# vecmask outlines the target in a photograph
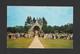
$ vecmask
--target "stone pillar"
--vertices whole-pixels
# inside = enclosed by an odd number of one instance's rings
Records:
[[[44,34],[44,39],[46,39],[47,34]]]
[[[56,39],[55,33],[54,35],[54,39]]]
[[[69,38],[71,37],[67,36],[67,40],[71,39]]]

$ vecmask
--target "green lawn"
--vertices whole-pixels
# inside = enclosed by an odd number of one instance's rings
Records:
[[[34,39],[32,38],[19,38],[14,40],[12,39],[7,39],[7,48],[28,48],[28,47],[32,41]]]
[[[68,40],[56,39],[58,40],[51,39],[47,39],[39,38],[41,42],[45,48],[73,48],[73,40]]]

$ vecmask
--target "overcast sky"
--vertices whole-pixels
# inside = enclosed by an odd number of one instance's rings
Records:
[[[43,17],[44,16],[48,23],[48,25],[52,25],[52,26],[56,25],[59,26],[69,23],[73,23],[73,7],[71,6],[7,6],[7,26],[9,27],[10,26],[14,26],[19,25],[20,26],[24,26],[27,16],[31,16],[36,18],[39,17]]]

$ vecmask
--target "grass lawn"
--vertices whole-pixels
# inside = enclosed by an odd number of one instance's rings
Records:
[[[68,40],[56,39],[57,40],[51,39],[47,39],[39,38],[41,42],[45,48],[73,48],[73,40]]]
[[[14,40],[12,39],[7,39],[7,48],[28,48],[28,47],[32,41],[34,39],[32,38],[19,38]]]

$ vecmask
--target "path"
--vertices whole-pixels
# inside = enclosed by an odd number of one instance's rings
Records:
[[[35,36],[35,37],[32,42],[30,46],[28,47],[31,48],[44,48],[39,39],[38,40],[38,36]]]

